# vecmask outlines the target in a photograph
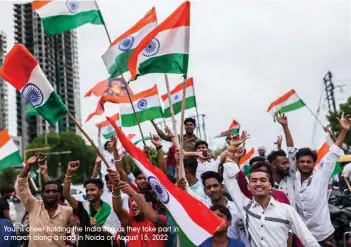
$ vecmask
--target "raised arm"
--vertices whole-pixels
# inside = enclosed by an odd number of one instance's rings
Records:
[[[286,143],[287,147],[294,147],[294,144],[292,136],[290,130],[288,126],[288,121],[286,116],[284,115],[286,114],[277,114],[275,118],[276,118],[277,122],[281,124],[282,125],[286,140]]]
[[[72,196],[70,192],[71,186],[72,176],[75,171],[79,168],[80,162],[78,161],[70,161],[68,164],[66,173],[64,181],[63,194],[63,195],[67,201],[71,206],[73,209],[77,209],[78,207],[78,201]]]
[[[159,167],[166,175],[167,173],[166,168],[166,164],[164,156],[164,153],[162,147],[161,141],[159,136],[155,135],[151,135],[151,133],[150,132],[150,137],[151,141],[155,147],[157,151],[157,152]]]
[[[171,140],[166,133],[163,132],[157,125],[154,120],[151,120],[151,122],[155,129],[157,133],[160,137],[162,139],[166,141],[172,142],[171,141]]]
[[[98,175],[100,169],[101,163],[102,160],[100,156],[97,156],[96,160],[95,161],[94,167],[93,169],[92,178],[96,178]]]
[[[48,171],[47,160],[42,164],[40,164],[40,171],[42,175],[45,182],[51,181],[50,180],[50,176],[49,178]]]
[[[117,170],[120,169],[124,170],[123,169],[123,163],[121,158],[120,157],[117,147],[117,137],[115,136],[111,136],[110,140],[112,144],[112,147],[114,159],[115,165]]]

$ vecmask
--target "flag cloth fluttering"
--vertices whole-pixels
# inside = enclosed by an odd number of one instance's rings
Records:
[[[183,83],[182,81],[181,83],[176,86],[170,93],[174,112],[175,115],[181,112],[182,108]],[[193,78],[188,78],[186,84],[186,90],[185,109],[189,109],[195,107],[196,107],[196,102],[194,90]],[[161,96],[161,97],[164,104],[164,118],[168,118],[171,117],[170,104],[169,106],[168,94],[165,94]]]
[[[140,123],[150,120],[154,120],[163,117],[163,112],[156,84],[153,88],[146,90],[132,96],[132,102],[134,106],[135,111]],[[120,97],[120,111],[122,127],[131,127],[137,125],[137,122],[133,110],[132,106],[128,97]]]
[[[83,25],[88,23],[95,24],[104,24],[100,11],[95,1],[85,1],[69,0],[65,1],[57,0],[49,0],[45,1],[32,1],[32,8],[40,17],[42,21],[44,29],[44,34],[57,34],[65,32],[79,27]]]
[[[267,112],[268,112],[273,116],[277,113],[285,113],[296,110],[305,106],[305,104],[299,97],[296,93],[294,89],[292,89],[287,93],[280,97],[269,105]]]
[[[106,139],[110,139],[111,136],[116,135],[114,128],[112,126],[108,120],[105,120],[101,122],[96,124],[96,127],[101,129],[101,133],[104,137]],[[119,113],[117,113],[110,117],[110,119],[116,122],[118,122],[120,119]]]
[[[189,55],[190,25],[190,2],[186,1],[166,19],[148,34],[139,44],[131,54],[128,64],[128,68],[131,73],[132,80],[136,79],[137,75],[143,75],[151,73],[160,73],[187,74]]]
[[[17,147],[6,129],[5,129],[0,132],[0,171],[1,171],[7,168],[18,165],[23,163],[23,161],[20,155]]]
[[[240,124],[235,120],[234,119],[228,129],[222,132],[217,136],[214,138],[225,137],[231,134],[235,135],[239,133],[240,129]]]
[[[36,110],[34,106],[30,103],[28,101],[26,108],[26,115],[29,116],[35,116],[40,115]]]
[[[48,121],[51,125],[55,125],[68,111],[66,107],[58,96],[42,71],[37,60],[34,57],[22,44],[16,44],[6,56],[4,64],[0,71],[0,76],[2,77],[18,90],[35,108],[38,113]]]
[[[330,147],[330,145],[326,142],[324,142],[317,152],[317,159],[314,166],[314,170],[317,171],[319,168],[319,164],[322,159],[328,154]]]
[[[122,78],[117,78],[115,79],[109,79],[102,81],[98,83],[85,94],[85,97],[88,97],[92,95],[92,94],[96,96],[96,97],[100,97],[104,95],[108,95],[118,97],[127,95],[127,91],[128,89],[131,95],[133,94],[129,87],[127,89],[125,86],[122,80]]]
[[[142,39],[144,39],[147,34],[157,26],[157,18],[155,8],[152,8],[148,13],[131,28],[119,37],[114,41],[112,43],[105,53],[102,56],[105,65],[111,77],[115,77],[120,75],[128,71],[128,62],[131,55],[134,50],[139,44]]]
[[[159,199],[163,204],[179,231],[177,232],[182,246],[191,247],[199,246],[203,242],[214,234],[224,222],[211,211],[201,202],[190,195],[173,184],[163,172],[157,167],[151,164],[146,155],[133,144],[130,141],[112,119],[111,123],[115,129],[119,140],[126,151],[132,158],[136,165],[146,177],[151,187]]]
[[[240,159],[239,163],[240,169],[244,172],[245,176],[248,176],[251,170],[251,168],[249,164],[250,159],[251,159],[254,154],[254,148],[251,148],[249,152],[248,152]]]

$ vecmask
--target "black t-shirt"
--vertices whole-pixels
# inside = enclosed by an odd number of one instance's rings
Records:
[[[82,203],[83,202],[78,201],[78,207],[75,211],[74,209],[74,214],[79,218],[80,222],[79,227],[83,230],[78,233],[79,239],[79,247],[112,247],[114,242],[110,240],[112,236],[109,236],[109,240],[108,241],[108,236],[95,231],[93,231],[93,227],[90,224],[90,218]]]
[[[8,201],[4,198],[0,198],[0,218],[4,218],[4,215],[3,210],[9,210],[9,205]]]

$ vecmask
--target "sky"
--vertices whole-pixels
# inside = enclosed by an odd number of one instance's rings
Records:
[[[336,93],[337,102],[341,103],[351,94],[351,29],[350,2],[332,1],[191,1],[191,21],[189,73],[194,79],[199,113],[206,115],[207,139],[213,149],[225,144],[223,139],[213,139],[217,134],[227,129],[234,118],[241,124],[241,129],[248,131],[252,138],[246,142],[247,147],[265,146],[268,150],[273,148],[273,144],[277,136],[283,134],[281,126],[273,121],[267,110],[271,102],[291,89],[295,90],[314,113],[321,104],[320,120],[324,125],[328,124],[324,116],[328,108],[323,93],[323,77],[330,70],[333,74],[333,82],[337,85],[344,85],[342,92],[337,88]],[[101,57],[108,47],[109,43],[103,26],[96,26],[88,24],[78,29],[78,41],[81,112],[84,128],[96,141],[97,132],[96,123],[104,120],[104,116],[95,117],[85,124],[86,117],[94,111],[98,100],[95,96],[84,98],[84,94],[98,82],[107,78],[108,74]],[[113,40],[132,26],[150,9],[155,5],[159,23],[175,10],[182,2],[178,0],[167,1],[157,0],[113,1],[97,0],[109,31]],[[289,124],[297,147],[307,147],[318,148],[325,139],[325,135],[307,108],[303,108],[297,111],[288,113]],[[0,29],[7,33],[9,50],[13,44],[13,13],[11,1],[0,1]],[[166,92],[163,74],[148,74],[131,83],[131,87],[134,93],[150,88],[157,83],[161,95]],[[15,101],[14,90],[10,87],[10,133],[16,135]],[[180,83],[182,79],[180,75],[169,75],[171,88]],[[117,105],[107,104],[106,115],[111,115],[119,111]],[[145,136],[154,130],[150,123],[146,122],[141,124]],[[128,133],[135,133],[140,137],[139,130],[135,127],[123,129]],[[195,109],[185,111],[185,116],[195,115]],[[179,129],[180,113],[177,119]]]

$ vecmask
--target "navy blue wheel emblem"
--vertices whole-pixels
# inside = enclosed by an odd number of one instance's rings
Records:
[[[43,102],[44,99],[43,94],[39,88],[34,84],[30,83],[27,83],[25,87],[24,87],[22,91],[22,95],[35,107],[40,106]]]
[[[134,37],[130,36],[127,37],[123,40],[121,41],[119,45],[119,49],[123,51],[127,51],[130,50],[134,43]]]
[[[73,0],[67,0],[66,3],[66,5],[68,9],[71,13],[77,13],[79,9],[79,1]]]
[[[161,184],[159,181],[159,180],[152,176],[149,176],[148,179],[148,181],[153,190],[157,196],[161,201],[162,203],[166,204],[168,203],[170,199],[169,194]]]
[[[153,56],[158,53],[158,52],[160,48],[160,43],[158,39],[156,38],[154,38],[144,49],[142,54],[147,57],[149,57]]]
[[[137,104],[137,107],[141,110],[145,109],[147,106],[147,101],[144,99],[140,100]]]
[[[180,99],[179,93],[178,95],[177,93],[174,97],[175,102],[176,101]]]

